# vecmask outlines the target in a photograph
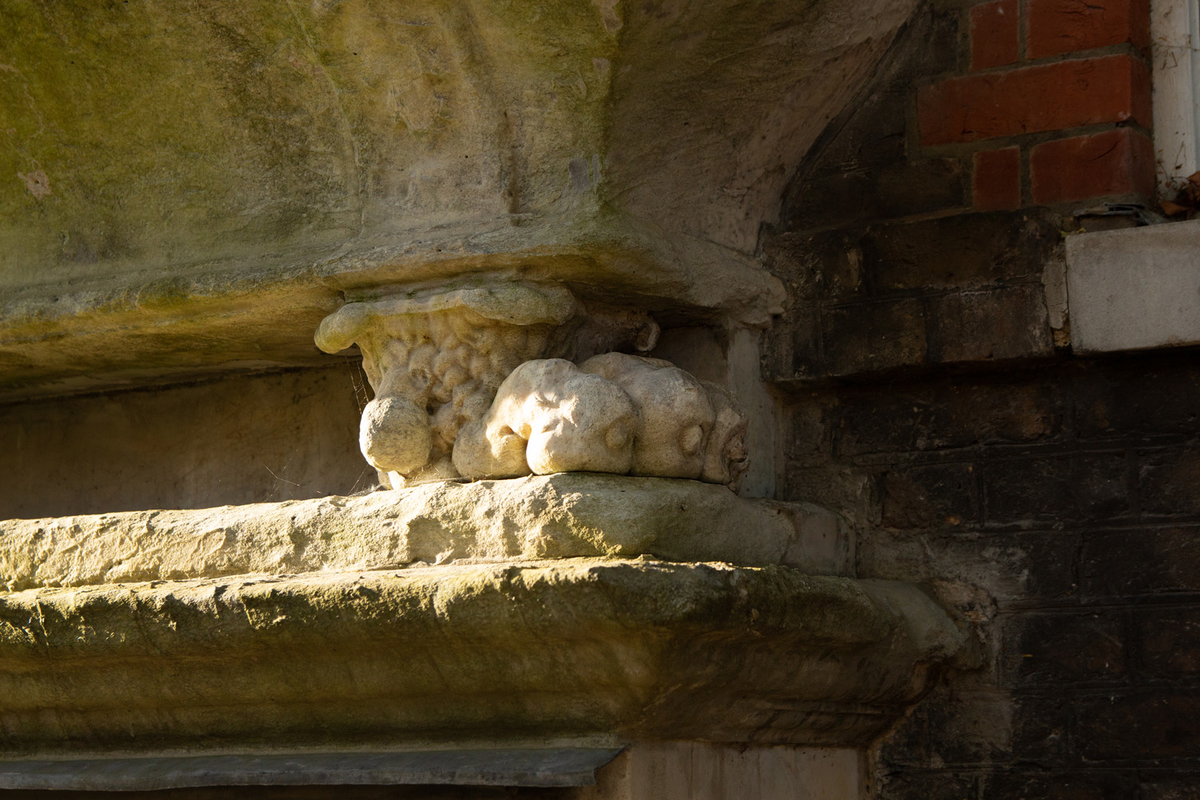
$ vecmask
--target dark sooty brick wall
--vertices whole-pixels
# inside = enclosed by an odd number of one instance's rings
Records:
[[[857,559],[860,576],[917,580],[981,627],[981,668],[952,672],[878,748],[875,792],[885,798],[1200,798],[1200,360],[1193,351],[1091,360],[1063,360],[1000,369],[872,380],[788,392],[791,426],[784,481],[789,497],[816,500],[849,511],[860,530]]]
[[[789,288],[790,307],[770,333],[764,368],[786,405],[783,497],[815,501],[844,512],[858,530],[858,574],[917,581],[979,626],[978,667],[947,671],[932,692],[874,750],[871,794],[888,799],[1097,798],[1180,800],[1200,797],[1200,355],[1186,349],[1085,359],[1074,357],[1061,305],[1062,232],[1079,228],[1071,206],[1037,206],[1024,154],[1018,158],[1020,208],[980,200],[982,148],[1027,153],[1052,134],[1021,135],[985,144],[925,147],[918,129],[920,89],[972,69],[971,22],[982,16],[967,3],[942,3],[917,12],[869,87],[827,131],[790,187],[779,226],[763,233],[762,256]],[[1094,15],[1108,0],[1096,0],[1083,10]],[[1027,4],[1006,3],[1027,16]]]

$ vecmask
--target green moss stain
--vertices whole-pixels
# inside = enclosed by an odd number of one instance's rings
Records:
[[[508,0],[347,0],[338,3],[279,0],[114,0],[48,4],[30,0],[0,0],[0,288],[128,276],[133,284],[209,264],[243,264],[296,247],[333,246],[355,239],[404,242],[405,232],[505,215],[563,210],[591,201],[603,152],[603,125],[617,44],[611,8],[585,0],[538,4]]]

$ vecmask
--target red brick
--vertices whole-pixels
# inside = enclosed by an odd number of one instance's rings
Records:
[[[1155,179],[1153,145],[1142,133],[1123,128],[1092,135],[1058,140],[1039,145],[1032,150],[1030,160],[1032,192],[1033,201],[1039,205],[1082,200],[1095,197],[1136,193],[1145,196],[1153,196]]]
[[[1147,126],[1151,125],[1150,102],[1150,74],[1144,64],[1127,55],[1074,60],[1002,72],[953,78],[919,90],[919,120],[922,144],[930,145],[973,141],[1025,133],[1059,130],[1086,125],[1133,120]]]
[[[1026,9],[1026,49],[1029,58],[1038,58],[1128,42],[1142,48],[1149,46],[1149,0],[1029,0]]]
[[[1017,0],[998,0],[971,8],[970,14],[971,69],[982,69],[1015,63],[1019,58],[1018,47],[1019,30]]]
[[[1020,151],[1016,146],[998,150],[979,152],[974,155],[973,196],[974,208],[983,211],[1018,209],[1021,204],[1020,171]]]

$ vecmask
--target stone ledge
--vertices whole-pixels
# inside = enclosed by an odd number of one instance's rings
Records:
[[[221,371],[310,365],[314,354],[307,337],[340,295],[395,284],[439,283],[470,272],[501,272],[594,288],[606,300],[704,318],[764,327],[781,308],[784,287],[753,258],[760,226],[774,221],[785,184],[825,126],[855,95],[915,6],[914,0],[856,0],[809,4],[720,0],[662,13],[632,4],[563,0],[553,10],[492,2],[466,8],[421,0],[397,6],[297,5],[248,0],[230,8],[140,7],[129,15],[82,16],[64,11],[17,14],[0,50],[24,101],[0,106],[0,127],[39,142],[33,151],[6,150],[7,180],[0,185],[0,395],[7,399],[144,384]],[[156,47],[131,53],[122,43],[152,39]],[[720,32],[691,40],[679,31]]]
[[[485,246],[451,240],[401,239],[401,243],[349,252],[305,248],[273,257],[207,265],[202,271],[178,269],[165,279],[139,274],[74,281],[69,290],[60,283],[6,288],[0,296],[0,398],[9,403],[39,397],[151,386],[220,374],[329,364],[329,358],[314,347],[312,337],[322,319],[337,310],[347,298],[370,298],[400,285],[416,289],[482,280],[527,280],[568,285],[587,299],[601,299],[689,320],[736,320],[759,328],[781,309],[782,287],[757,262],[742,254],[703,242],[662,241],[622,221],[579,230],[590,245],[559,244],[555,224],[515,226],[503,221],[506,236]],[[534,245],[508,239],[512,230],[528,231],[544,226],[555,230],[550,241]],[[721,278],[710,267],[697,277],[688,273],[695,263],[721,265]]]
[[[17,590],[139,581],[196,579],[245,574],[291,574],[322,570],[378,569],[448,563],[601,556],[648,556],[677,561],[725,561],[746,566],[789,565],[813,574],[848,574],[854,564],[850,543],[834,514],[814,505],[740,499],[725,487],[683,480],[563,472],[555,475],[470,483],[444,482],[367,495],[190,510],[158,510],[0,522],[0,589]]]
[[[385,746],[508,740],[568,741],[606,747],[632,740],[669,739],[856,746],[887,728],[924,689],[929,668],[958,654],[966,639],[953,620],[917,587],[897,583],[804,575],[793,569],[601,559],[574,559],[525,565],[465,565],[393,572],[320,574],[270,579],[251,578],[24,591],[0,596],[0,752],[9,757],[96,752],[242,751],[258,748]]]
[[[1066,236],[1067,280],[1072,350],[1087,354],[1200,344],[1200,275],[1193,260],[1200,241],[1200,220]]]
[[[144,791],[221,786],[347,786],[445,785],[559,787],[595,785],[595,772],[619,754],[617,749],[573,748],[514,748],[510,749],[438,750],[375,753],[371,752],[196,756],[133,758],[0,761],[0,790]]]

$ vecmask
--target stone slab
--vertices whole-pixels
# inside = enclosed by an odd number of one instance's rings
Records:
[[[1196,255],[1200,250],[1200,220],[1128,229],[1072,235],[1066,238],[1068,297],[1072,349],[1080,353],[1097,353],[1200,344],[1200,272],[1196,265]]]
[[[816,506],[739,498],[725,487],[693,481],[577,473],[508,480],[436,483],[363,495],[190,510],[158,510],[0,522],[0,589],[11,591],[41,587],[74,586],[256,574],[291,574],[322,570],[365,570],[452,563],[604,556],[648,556],[677,561],[725,561],[746,566],[789,565],[814,574],[845,574],[853,568],[849,540],[835,515]]]
[[[860,752],[852,749],[778,747],[715,744],[706,742],[649,742],[634,744],[599,772],[597,785],[577,790],[570,797],[575,800],[862,800],[867,785]]]
[[[310,749],[518,746],[556,741],[606,749],[631,741],[671,739],[856,747],[886,729],[924,689],[932,669],[963,651],[968,634],[924,593],[908,584],[800,574],[796,569],[609,559],[573,559],[522,565],[461,565],[412,570],[170,582],[16,592],[0,596],[0,750],[5,758],[94,757],[101,753],[204,752]]]
[[[556,748],[532,749],[490,749],[373,753],[300,753],[290,754],[191,756],[133,758],[0,761],[0,790],[147,791],[216,786],[419,785],[460,785],[554,787],[595,785],[595,772],[619,754],[621,749]]]

